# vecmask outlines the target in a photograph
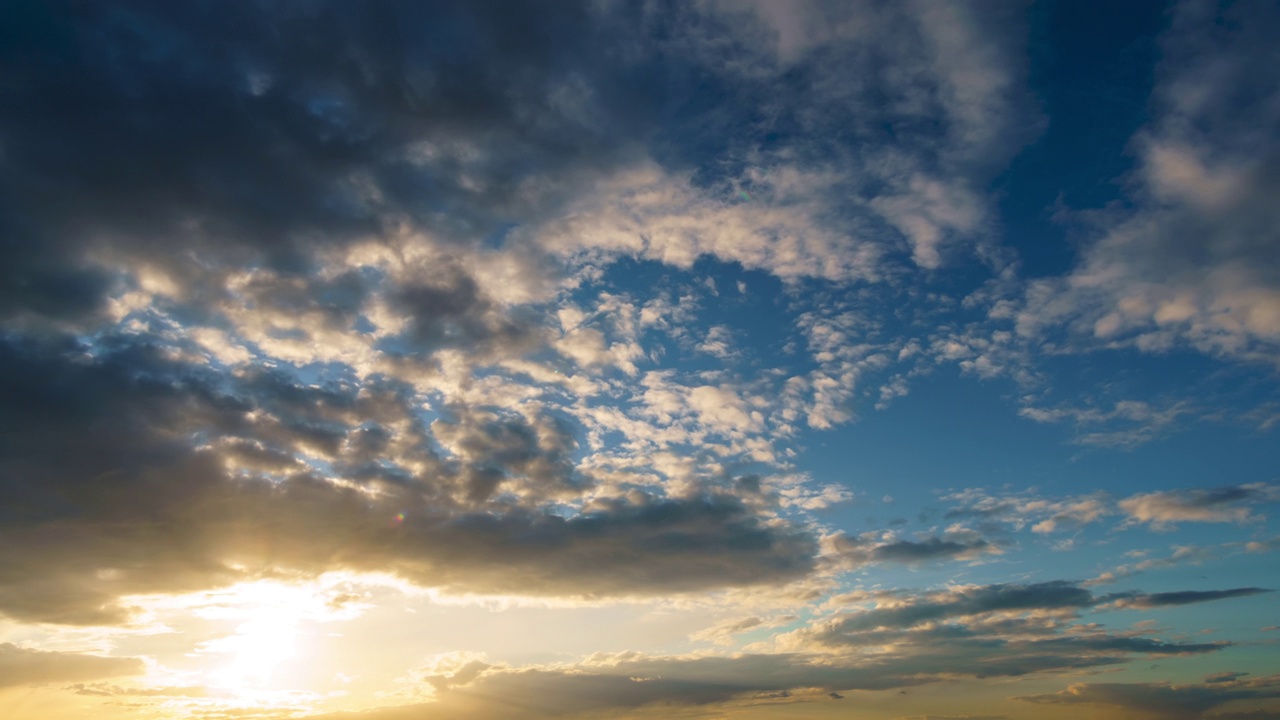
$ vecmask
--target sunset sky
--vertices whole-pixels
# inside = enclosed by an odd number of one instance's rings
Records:
[[[8,720],[617,720],[1280,720],[1280,4],[1269,2],[653,0],[405,2],[308,0],[8,1],[0,9],[0,716]]]

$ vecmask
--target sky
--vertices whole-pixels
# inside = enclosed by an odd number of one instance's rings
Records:
[[[683,718],[693,720],[1277,720],[1280,707],[1280,100],[1280,6],[1273,2],[1002,2],[761,0],[474,2],[11,2],[0,13],[0,715],[12,720],[491,720]]]

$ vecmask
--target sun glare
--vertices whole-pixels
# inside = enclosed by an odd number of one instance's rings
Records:
[[[267,580],[241,583],[217,590],[174,596],[136,597],[135,602],[158,627],[174,622],[184,615],[201,620],[201,626],[186,628],[207,638],[197,643],[186,653],[195,666],[185,682],[196,682],[223,697],[232,697],[255,705],[270,704],[269,698],[281,692],[306,692],[306,688],[286,687],[291,680],[289,671],[302,649],[309,625],[354,619],[367,609],[366,594],[373,586],[398,586],[394,579],[337,572],[306,582]]]
[[[231,589],[214,604],[198,610],[198,614],[211,619],[241,620],[233,634],[202,643],[196,652],[226,657],[225,661],[218,663],[208,673],[208,686],[233,692],[271,688],[272,676],[278,667],[295,656],[299,622],[315,606],[315,598],[310,588],[262,582],[239,586]]]

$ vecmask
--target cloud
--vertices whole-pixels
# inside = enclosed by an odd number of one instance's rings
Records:
[[[1165,435],[1174,430],[1180,417],[1192,411],[1186,402],[1175,403],[1164,407],[1155,407],[1144,401],[1127,400],[1116,402],[1110,410],[1061,406],[1047,409],[1031,406],[1022,407],[1018,415],[1043,423],[1049,423],[1067,420],[1073,421],[1078,430],[1074,442],[1086,446],[1131,448]]]
[[[925,623],[997,612],[1062,609],[1073,610],[1091,606],[1096,600],[1089,591],[1063,580],[1029,585],[1006,584],[955,588],[937,595],[902,603],[891,603],[869,610],[846,614],[824,623],[813,631],[815,640],[830,644],[854,643],[859,632],[882,628],[905,629]]]
[[[1079,683],[1057,693],[1021,697],[1017,699],[1037,704],[1056,705],[1104,705],[1151,717],[1166,718],[1170,720],[1192,720],[1219,716],[1206,714],[1230,701],[1248,699],[1271,698],[1280,696],[1280,679],[1274,676],[1199,685],[1176,685],[1168,683]]]
[[[1020,530],[1029,526],[1032,532],[1044,535],[1065,531],[1078,530],[1116,512],[1109,497],[1103,493],[1059,499],[1047,498],[1033,491],[1018,493],[994,494],[979,488],[970,488],[944,495],[942,499],[958,504],[943,515],[944,519],[962,521],[972,519],[987,523],[998,522],[1007,523]]]
[[[1280,487],[1267,483],[1252,483],[1248,484],[1205,489],[1162,491],[1137,495],[1119,501],[1118,505],[1130,518],[1132,523],[1147,523],[1158,529],[1164,529],[1180,522],[1250,523],[1258,519],[1251,505],[1280,501]]]
[[[1147,524],[1158,530],[1166,530],[1181,522],[1212,522],[1246,524],[1264,520],[1255,508],[1280,501],[1280,489],[1273,483],[1259,482],[1208,488],[1158,491],[1133,495],[1116,501],[1104,493],[1058,499],[1046,497],[1033,490],[1014,493],[992,493],[980,488],[971,488],[942,495],[943,499],[956,504],[943,515],[945,519],[959,521],[976,520],[987,524],[1006,523],[1018,531],[1028,527],[1036,534],[1045,535],[1068,530],[1077,530],[1110,516],[1119,515],[1128,517],[1122,525]],[[1181,550],[1177,560],[1193,555],[1193,548]],[[1264,550],[1267,543],[1259,541],[1258,550]]]
[[[1138,163],[1125,180],[1129,193],[1128,206],[1064,214],[1089,238],[1077,267],[1065,277],[1031,281],[1015,321],[1019,333],[1028,338],[1060,339],[1070,347],[1132,347],[1152,353],[1185,346],[1217,357],[1275,364],[1280,343],[1280,267],[1275,250],[1276,205],[1271,201],[1280,186],[1280,146],[1271,130],[1278,120],[1280,89],[1270,74],[1255,71],[1276,64],[1278,51],[1270,39],[1280,25],[1280,15],[1273,6],[1183,2],[1173,8],[1169,30],[1161,37],[1162,58],[1151,103],[1150,120],[1130,141]]]
[[[1119,600],[1117,604],[1122,607],[1152,608],[1183,605],[1229,598],[1243,597],[1270,592],[1271,590],[1254,587],[1212,591],[1182,591],[1137,595]]]
[[[814,568],[818,542],[805,531],[779,519],[764,517],[733,495],[710,493],[668,498],[641,492],[597,497],[567,518],[548,500],[583,489],[564,457],[574,445],[562,427],[549,420],[462,410],[430,427],[418,417],[408,396],[395,388],[307,387],[270,373],[244,373],[237,386],[163,357],[155,348],[125,342],[114,348],[67,345],[58,353],[6,343],[0,346],[5,514],[0,533],[6,546],[27,548],[0,561],[0,610],[24,620],[78,623],[117,622],[125,615],[114,599],[127,594],[182,591],[223,584],[274,568],[317,573],[338,567],[386,571],[451,591],[583,595],[657,594],[800,579]],[[432,446],[432,426],[449,454],[441,455]]]
[[[814,571],[818,544],[800,514],[847,497],[835,485],[814,489],[797,472],[765,480],[756,494],[720,482],[726,458],[782,467],[777,394],[765,383],[644,371],[644,332],[688,333],[697,301],[598,295],[597,317],[553,326],[608,264],[627,254],[681,268],[706,255],[796,283],[813,277],[840,284],[886,281],[891,256],[938,268],[953,250],[984,243],[990,207],[979,191],[1026,136],[1012,15],[922,8],[841,8],[835,26],[801,19],[795,27],[838,29],[807,41],[791,32],[780,54],[756,41],[763,24],[795,25],[781,16],[693,6],[670,15],[570,2],[548,12],[515,12],[493,5],[218,9],[128,4],[74,13],[33,5],[20,18],[31,31],[10,48],[14,96],[0,113],[3,144],[0,319],[5,325],[4,540],[38,550],[0,562],[0,609],[22,619],[83,623],[121,620],[120,596],[221,585],[279,565],[310,573],[332,564],[386,569],[462,591],[525,590],[576,595],[648,593],[784,582]],[[799,380],[792,401],[813,428],[845,423],[859,374],[886,364],[879,353],[839,354]],[[949,538],[881,546],[874,560],[911,562],[981,553],[983,545]],[[772,98],[759,116],[738,121],[695,101],[710,83],[731,99]],[[628,413],[626,376],[646,382],[644,410]],[[710,330],[701,350],[723,358],[731,334]],[[816,314],[804,326],[839,347]],[[627,435],[620,451],[600,447],[610,431]],[[769,124],[793,128],[765,150]],[[711,173],[707,152],[735,159]]]
[[[619,656],[594,656],[583,663],[559,667],[490,669],[471,682],[438,695],[434,702],[360,713],[345,713],[317,716],[308,720],[336,720],[343,719],[396,720],[429,714],[433,717],[455,718],[540,717],[623,711],[643,707],[715,705],[737,699],[750,703],[752,699],[801,701],[795,690],[803,688],[821,691],[813,699],[828,699],[840,689],[879,689],[920,684],[921,679],[863,669],[815,662],[813,658],[797,655],[741,655],[733,657],[664,657],[624,653]]]
[[[734,637],[745,632],[774,628],[791,623],[797,620],[799,616],[791,615],[784,615],[779,617],[765,618],[753,616],[726,620],[715,625],[693,633],[688,637],[692,640],[709,641],[722,645],[730,645],[735,642]]]
[[[139,658],[109,657],[69,652],[57,652],[18,647],[11,643],[0,643],[0,688],[34,684],[69,682],[142,674],[145,669],[143,662]]]
[[[429,703],[350,714],[320,715],[315,720],[355,719],[394,720],[426,714],[444,718],[533,717],[612,713],[642,707],[721,705],[731,702],[747,705],[785,698],[790,702],[812,702],[847,697],[847,691],[899,689],[963,677],[1017,676],[1030,672],[1092,667],[1116,662],[1116,653],[1175,653],[1159,642],[1113,638],[1109,644],[1078,642],[1028,648],[979,642],[967,646],[914,644],[876,657],[873,663],[860,656],[827,656],[804,653],[746,654],[731,656],[650,656],[637,653],[598,654],[576,664],[534,667],[486,667],[464,682],[449,685]]]
[[[975,534],[966,532],[951,533],[944,537],[928,537],[918,541],[899,539],[891,533],[868,532],[853,538],[843,533],[836,533],[826,538],[824,542],[828,546],[827,559],[840,567],[853,568],[877,563],[890,562],[911,565],[948,560],[970,560],[989,554],[999,553],[998,548]]]
[[[219,695],[219,693],[202,686],[142,687],[125,687],[117,685],[104,683],[78,683],[65,688],[79,695],[102,697],[149,697],[172,698],[200,698]]]
[[[1172,568],[1184,563],[1198,565],[1234,554],[1271,551],[1276,543],[1272,539],[1261,541],[1235,542],[1212,546],[1175,545],[1171,554],[1167,557],[1149,558],[1134,563],[1121,565],[1088,581],[1084,585],[1088,586],[1112,583],[1119,579],[1133,576],[1152,569]]]

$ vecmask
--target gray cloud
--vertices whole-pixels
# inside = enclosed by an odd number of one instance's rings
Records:
[[[477,668],[465,682],[438,684],[434,702],[365,712],[317,716],[314,720],[356,719],[397,720],[426,714],[446,718],[595,716],[643,707],[714,705],[731,701],[747,702],[786,699],[790,702],[821,701],[847,695],[848,691],[908,688],[958,676],[978,677],[1015,676],[1029,673],[1103,666],[1117,662],[1116,647],[1105,648],[1061,645],[1036,649],[988,643],[933,645],[924,642],[904,646],[869,663],[865,658],[800,654],[749,654],[730,657],[650,657],[633,653],[594,657],[581,664],[548,668]],[[1119,651],[1168,655],[1166,649],[1138,649],[1136,643]]]
[[[1180,655],[1214,652],[1230,645],[1222,642],[1204,643],[1168,642],[1134,633],[1113,634],[1072,623],[1082,612],[1094,608],[1155,608],[1253,595],[1264,591],[1254,588],[1213,591],[1191,591],[1152,594],[1132,593],[1097,595],[1075,583],[1056,581],[1027,585],[1007,584],[953,588],[935,593],[901,597],[891,593],[876,600],[876,607],[839,613],[783,636],[785,646],[797,648],[822,648],[836,653],[870,645],[916,646],[926,653],[953,654],[974,653],[968,661],[978,674],[1018,675],[1050,668],[1112,663],[1129,654]],[[998,648],[1004,654],[987,657]]]
[[[106,657],[79,653],[46,651],[18,647],[11,643],[0,643],[0,688],[24,685],[57,682],[68,682],[142,674],[145,669],[143,662],[139,658]]]
[[[944,594],[938,599],[916,601],[899,606],[874,609],[845,615],[822,626],[814,638],[822,642],[855,642],[851,635],[860,631],[881,628],[907,628],[926,622],[1003,611],[1013,611],[1085,608],[1095,603],[1095,597],[1087,590],[1065,581],[1052,581],[1031,585],[992,585],[961,589]]]
[[[350,7],[329,4],[287,9],[250,5],[214,9],[138,2],[88,8],[30,3],[17,18],[27,26],[23,41],[6,45],[7,64],[17,69],[0,122],[7,157],[0,184],[6,190],[5,313],[67,314],[91,309],[115,280],[101,261],[169,263],[174,269],[191,251],[232,263],[264,263],[282,271],[305,268],[309,245],[377,233],[406,216],[446,237],[481,237],[561,191],[546,183],[531,195],[523,184],[533,174],[559,169],[559,183],[572,185],[576,168],[608,167],[630,152],[628,141],[652,120],[653,69],[618,52],[617,37],[631,18],[592,13],[572,3],[537,11],[501,7],[429,8],[411,3]],[[462,36],[474,53],[441,38]]]
[[[1211,591],[1179,591],[1137,595],[1120,600],[1119,604],[1126,607],[1151,608],[1183,605],[1232,598],[1242,597],[1271,592],[1271,590],[1253,587]]]
[[[1110,706],[1147,717],[1165,718],[1169,720],[1193,720],[1220,716],[1206,713],[1231,701],[1238,700],[1280,697],[1280,677],[1268,677],[1211,684],[1189,685],[1175,685],[1167,683],[1079,683],[1057,693],[1020,697],[1025,701],[1039,704],[1062,705],[1075,705],[1080,704]],[[1242,713],[1243,717],[1250,717],[1249,713]]]
[[[6,547],[23,549],[0,560],[0,610],[20,619],[78,623],[117,622],[123,614],[113,599],[128,593],[181,591],[218,584],[274,568],[316,573],[337,567],[395,572],[411,580],[460,591],[579,595],[650,594],[777,582],[803,576],[813,568],[817,542],[803,530],[765,518],[733,496],[709,494],[665,498],[643,493],[599,498],[567,518],[539,500],[575,483],[565,454],[573,449],[572,435],[556,422],[462,413],[438,435],[458,447],[458,456],[441,456],[430,444],[432,435],[394,388],[303,387],[271,373],[247,373],[240,388],[219,383],[214,375],[163,359],[153,347],[100,347],[65,345],[58,352],[9,344],[0,345],[0,466],[4,471],[1,537]],[[476,474],[487,469],[500,475],[484,497],[475,493]],[[381,474],[366,471],[370,457],[387,458]],[[323,458],[332,480],[310,467]],[[376,497],[364,494],[360,485],[379,489]],[[356,471],[344,486],[345,467]]]
[[[874,563],[891,562],[911,565],[946,560],[967,560],[998,551],[994,545],[972,532],[955,532],[942,537],[934,536],[917,541],[901,539],[887,539],[876,533],[870,533],[859,536],[850,536],[840,532],[827,540],[833,551],[831,560],[843,566],[856,567]]]

